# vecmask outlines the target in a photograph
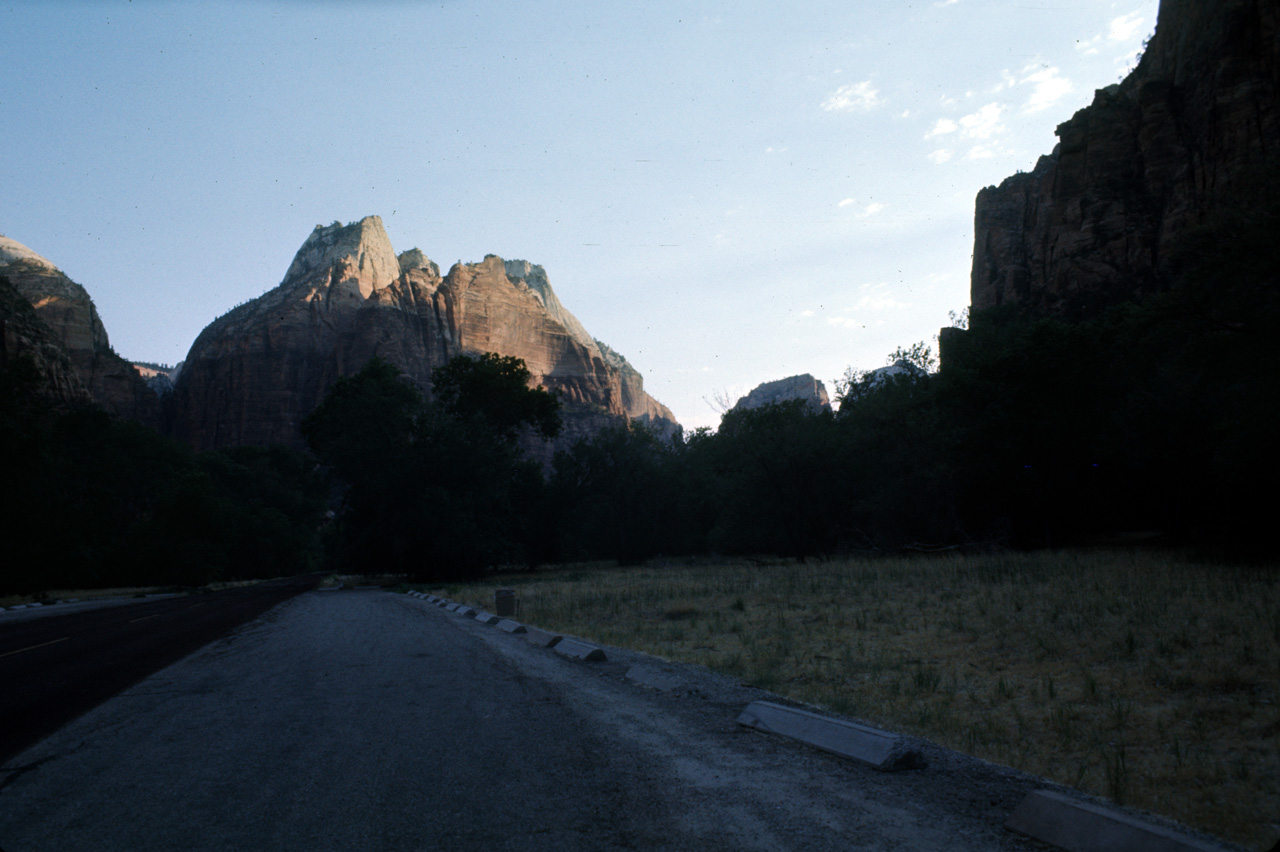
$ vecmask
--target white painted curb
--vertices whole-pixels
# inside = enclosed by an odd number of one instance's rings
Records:
[[[597,662],[607,660],[605,652],[600,648],[575,639],[564,637],[552,647],[559,654],[583,661]]]
[[[1227,847],[1205,842],[1141,820],[1104,806],[1078,801],[1064,794],[1041,789],[1028,795],[1005,824],[1008,829],[1072,852],[1227,852]]]
[[[764,701],[750,703],[736,721],[740,724],[801,741],[826,751],[864,763],[882,771],[889,771],[924,767],[924,761],[919,752],[907,748],[904,739],[899,735],[806,711]]]

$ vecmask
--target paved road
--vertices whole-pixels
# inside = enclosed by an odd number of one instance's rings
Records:
[[[0,622],[0,727],[0,761],[10,758],[102,701],[266,611],[282,601],[316,585],[317,577],[299,577],[193,596],[172,597],[81,612],[59,613],[56,608],[22,611]]]
[[[623,675],[630,665],[654,660],[612,648],[608,664],[582,664],[405,596],[380,592],[314,591],[295,598],[117,696],[0,767],[0,847],[7,852],[99,850],[343,850],[644,850],[1028,849],[1000,826],[1033,781],[942,752],[930,753],[931,769],[885,775],[734,724],[735,715],[758,692],[691,667],[677,669],[684,685],[663,693],[637,685]]]

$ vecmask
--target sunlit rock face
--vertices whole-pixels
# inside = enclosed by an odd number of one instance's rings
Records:
[[[831,410],[830,401],[824,384],[808,373],[760,384],[748,394],[738,400],[731,410],[735,411],[759,408],[767,405],[798,400],[803,400],[810,411]]]
[[[111,350],[107,333],[87,291],[60,271],[53,263],[16,241],[0,236],[0,273],[33,308],[36,316],[52,335],[50,340],[62,348],[75,376],[61,377],[62,368],[48,362],[67,394],[77,395],[73,386],[77,381],[93,401],[112,414],[158,428],[162,425],[160,401],[129,363]]]
[[[378,217],[317,228],[305,242],[279,287],[213,321],[194,342],[174,389],[174,433],[200,448],[242,444],[302,446],[299,424],[340,376],[354,374],[375,354],[395,364],[419,387],[429,394],[432,371],[457,355],[490,352],[523,358],[537,383],[559,395],[565,408],[565,431],[557,447],[622,418],[664,416],[658,424],[669,430],[677,427],[671,413],[647,396],[639,384],[606,355],[556,297],[541,266],[489,256],[479,263],[455,265],[446,275],[417,248],[396,255]]]
[[[1093,103],[1057,129],[1060,142],[1053,153],[1040,159],[1034,170],[982,190],[977,197],[971,299],[975,312],[1005,304],[1027,314],[1085,315],[1114,302],[1159,286],[1162,265],[1187,230],[1205,221],[1223,195],[1258,177],[1263,164],[1276,162],[1280,139],[1280,6],[1272,0],[1162,0],[1156,32],[1137,68],[1121,83],[1097,92]]]

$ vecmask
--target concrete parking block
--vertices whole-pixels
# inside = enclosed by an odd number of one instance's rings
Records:
[[[553,647],[563,639],[561,635],[552,633],[533,627],[527,627],[526,636],[526,640],[541,647]]]
[[[523,634],[528,632],[527,628],[522,624],[513,620],[507,619],[501,619],[496,623],[499,629],[512,634]]]
[[[447,611],[456,612],[462,605],[458,603],[447,603],[444,607]]]
[[[907,748],[903,737],[892,733],[803,710],[763,701],[750,703],[736,721],[740,724],[795,739],[832,753],[859,761],[882,771],[889,771],[924,767],[924,761],[919,752]]]
[[[461,605],[454,611],[461,616],[469,617],[473,616],[477,613],[475,609],[465,605]]]
[[[1064,794],[1041,789],[1028,795],[1005,824],[1008,829],[1072,852],[1226,852],[1227,847],[1199,840],[1147,822],[1104,806],[1075,800]]]
[[[598,647],[590,645],[579,640],[565,637],[558,642],[552,648],[558,653],[578,660],[595,662],[603,661],[607,659],[604,651]]]
[[[495,624],[501,620],[498,616],[492,614],[484,611],[480,611],[475,614],[474,619],[485,624]]]

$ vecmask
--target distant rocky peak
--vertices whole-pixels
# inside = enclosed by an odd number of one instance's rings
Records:
[[[799,399],[804,401],[807,408],[814,411],[830,410],[830,400],[824,384],[810,374],[802,374],[760,384],[748,394],[738,400],[731,410],[748,410]]]
[[[398,268],[402,274],[417,270],[423,270],[427,272],[433,277],[441,277],[438,265],[432,261],[419,249],[415,247],[402,253],[398,257]]]
[[[60,272],[53,263],[24,245],[0,234],[0,268],[14,263],[25,262],[44,267],[51,271]]]
[[[336,221],[328,226],[317,225],[297,253],[284,279],[284,284],[299,281],[317,272],[337,267],[341,268],[343,279],[351,281],[366,298],[376,290],[387,287],[397,280],[402,269],[379,216],[368,216],[356,222],[343,225]]]

